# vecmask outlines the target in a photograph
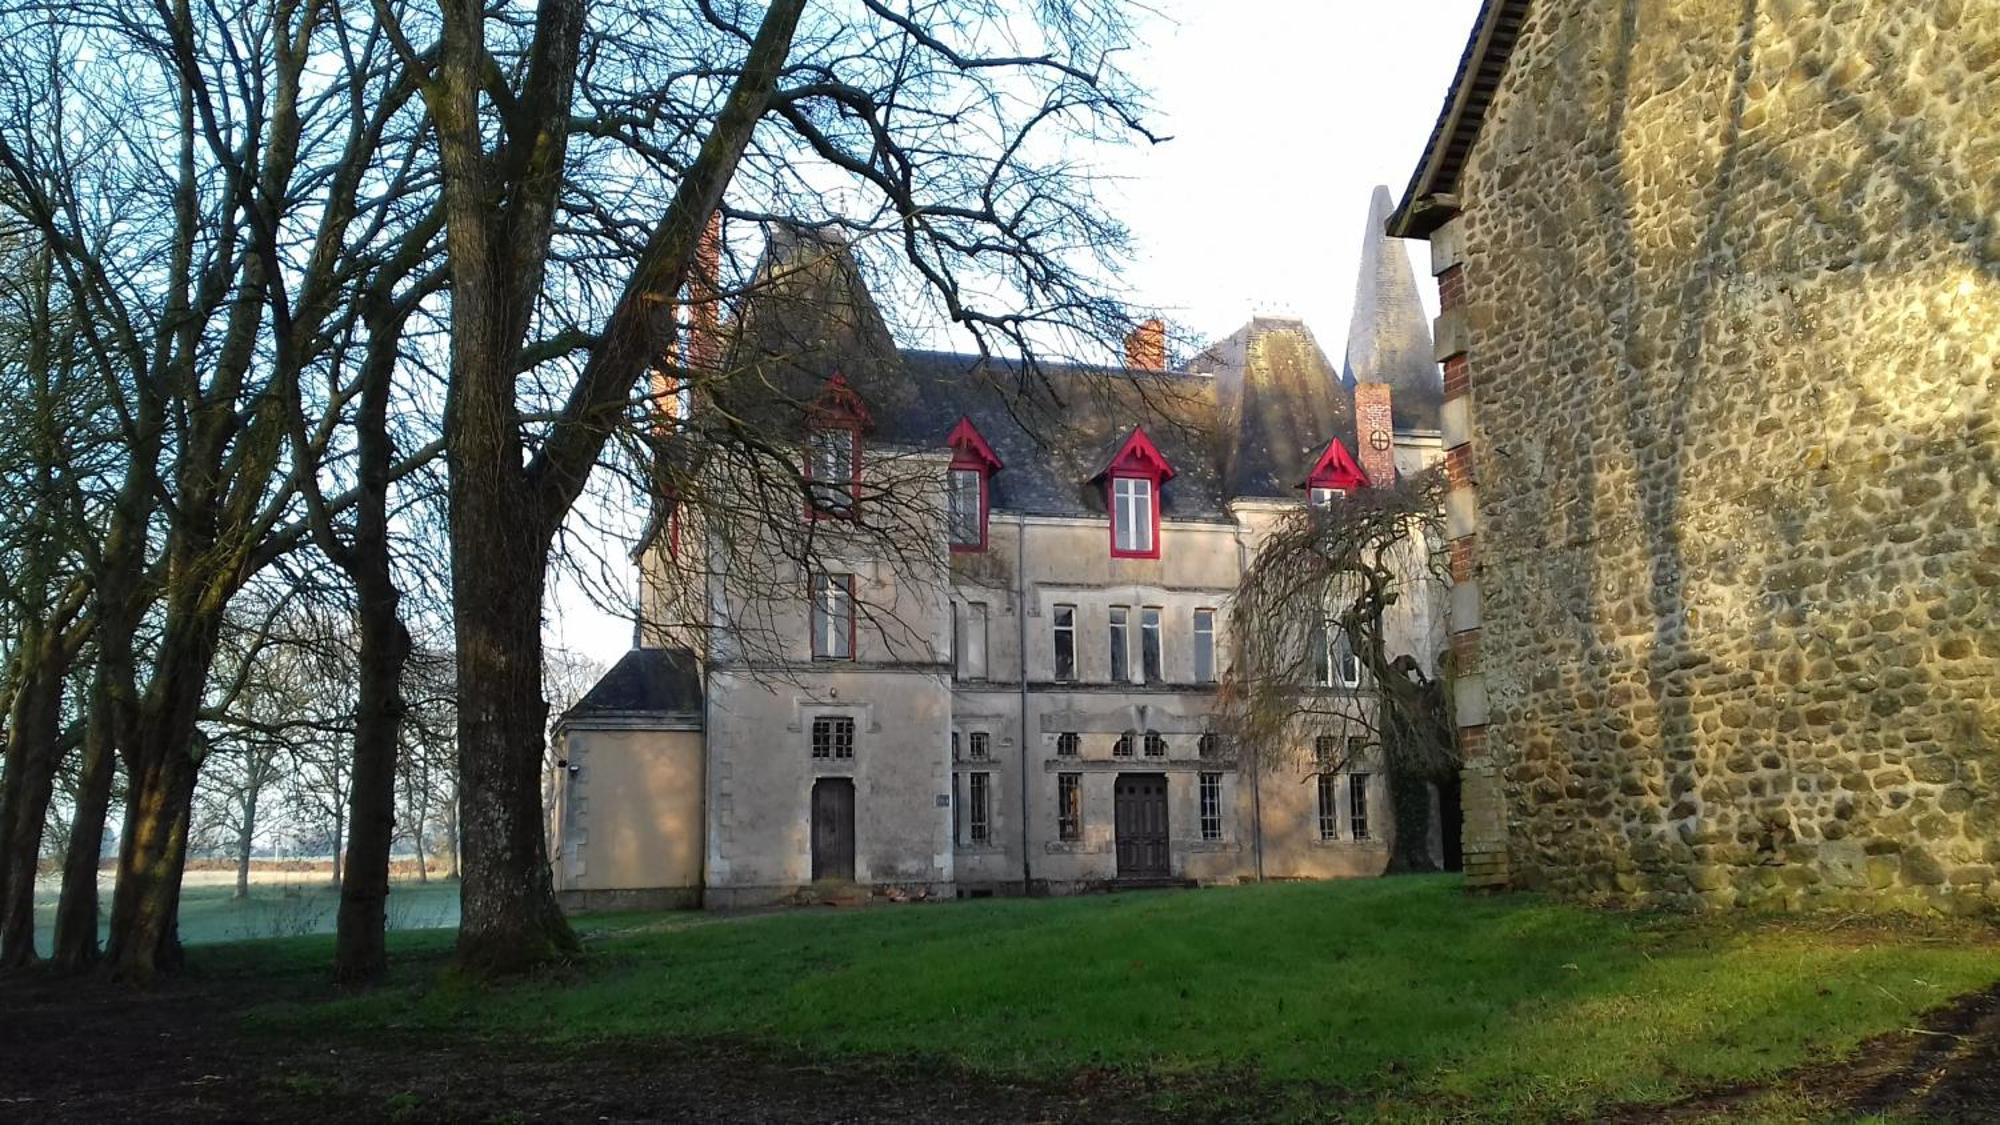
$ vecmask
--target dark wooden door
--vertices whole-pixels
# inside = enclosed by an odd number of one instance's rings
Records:
[[[1168,838],[1167,781],[1164,774],[1119,774],[1115,782],[1114,803],[1118,876],[1122,878],[1167,877],[1170,873]]]
[[[812,877],[815,881],[830,878],[853,880],[855,868],[855,806],[853,781],[848,778],[821,778],[815,781],[812,792]]]

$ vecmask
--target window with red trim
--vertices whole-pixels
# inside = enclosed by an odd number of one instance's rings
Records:
[[[1365,473],[1340,440],[1336,438],[1330,441],[1316,461],[1306,480],[1299,485],[1307,490],[1309,506],[1316,509],[1329,508],[1359,488],[1367,487],[1369,482]]]
[[[990,509],[990,481],[992,474],[1004,466],[969,419],[962,416],[945,441],[954,454],[947,473],[947,527],[949,543],[954,552],[982,552],[987,546]]]
[[[804,474],[807,483],[809,515],[854,518],[859,503],[861,487],[861,434],[869,419],[865,404],[838,372],[830,377],[819,399],[809,408]]]
[[[1160,554],[1161,487],[1176,473],[1140,427],[1134,430],[1108,464],[1101,476],[1105,481],[1107,510],[1110,517],[1111,555],[1115,558],[1158,558]]]

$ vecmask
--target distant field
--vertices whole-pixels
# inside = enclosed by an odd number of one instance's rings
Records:
[[[184,878],[180,916],[181,937],[186,944],[200,944],[327,933],[334,931],[339,889],[330,883],[330,870],[278,870],[252,869],[252,896],[242,900],[234,899],[234,870],[189,870]],[[442,879],[421,884],[411,879],[392,883],[387,924],[393,930],[452,928],[458,924],[458,883]],[[37,945],[44,954],[49,952],[60,879],[43,878],[36,888]],[[104,922],[107,926],[112,886],[111,871],[104,871],[100,884]]]

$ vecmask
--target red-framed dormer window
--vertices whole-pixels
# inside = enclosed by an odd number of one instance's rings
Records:
[[[803,472],[808,485],[808,517],[855,518],[861,496],[862,434],[870,419],[864,403],[838,372],[831,377],[821,395],[808,411],[808,430]]]
[[[985,550],[988,544],[991,475],[1004,466],[969,419],[962,416],[945,441],[954,454],[947,470],[947,529],[951,550],[955,552],[976,552]]]
[[[1134,429],[1100,475],[1105,482],[1107,510],[1110,517],[1110,552],[1113,558],[1160,558],[1160,516],[1162,487],[1176,473],[1141,427]]]
[[[1299,487],[1306,488],[1309,505],[1316,509],[1330,508],[1357,489],[1367,487],[1370,482],[1365,473],[1340,440],[1335,438],[1325,447],[1307,478]]]

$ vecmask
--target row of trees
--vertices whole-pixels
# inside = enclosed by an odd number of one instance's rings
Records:
[[[643,375],[675,388],[730,379],[722,368],[688,366],[673,309],[732,299],[733,254],[706,265],[699,249],[712,220],[792,219],[866,240],[915,313],[1028,362],[1040,351],[1117,338],[1128,318],[1100,287],[1122,256],[1123,232],[1102,214],[1080,158],[1088,143],[1141,135],[1139,94],[1117,66],[1131,33],[1115,0],[828,0],[521,3],[293,0],[99,2],[17,3],[0,16],[11,64],[0,75],[0,390],[13,427],[0,454],[4,566],[6,759],[0,797],[0,961],[31,961],[33,870],[60,776],[71,796],[55,959],[77,968],[98,961],[97,863],[113,806],[124,810],[105,961],[114,974],[143,981],[182,963],[175,921],[201,775],[274,731],[321,720],[242,706],[245,689],[310,663],[327,635],[351,652],[351,693],[322,731],[347,795],[335,976],[353,985],[380,978],[389,854],[400,829],[397,782],[429,682],[413,632],[447,623],[463,885],[458,961],[469,972],[503,972],[575,951],[550,885],[539,792],[546,729],[541,626],[552,558],[597,465],[650,454],[657,428]],[[796,485],[798,468],[766,429],[717,410],[676,418],[677,437]],[[293,631],[286,616],[309,600],[328,627]]]

